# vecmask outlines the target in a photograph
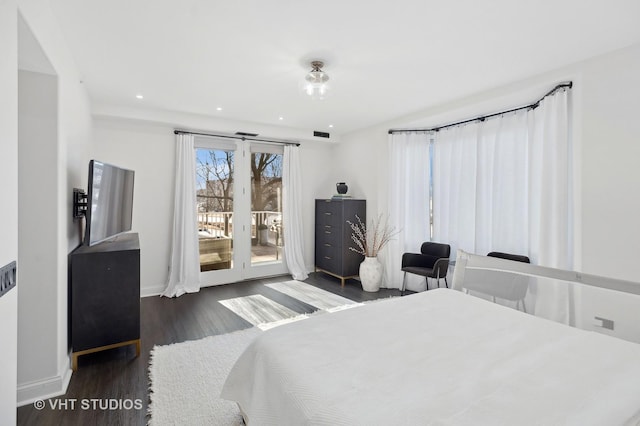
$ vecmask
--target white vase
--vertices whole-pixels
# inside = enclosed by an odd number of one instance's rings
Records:
[[[382,264],[377,259],[377,257],[365,257],[365,260],[360,264],[359,275],[361,282],[364,291],[371,292],[375,292],[379,291],[380,286],[382,279]]]

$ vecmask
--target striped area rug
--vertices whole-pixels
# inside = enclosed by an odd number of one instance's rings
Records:
[[[253,325],[265,330],[272,327],[307,318],[308,314],[300,314],[274,301],[263,295],[252,295],[219,301],[224,306]],[[296,280],[292,280],[265,285],[270,288],[314,307],[321,311],[333,312],[362,305],[354,301]]]
[[[266,286],[319,309],[331,312],[359,305],[358,303],[351,300],[316,287],[297,280],[288,281],[270,284],[266,284]]]
[[[277,321],[296,316],[300,314],[262,295],[259,294],[218,301],[223,305],[253,325]]]

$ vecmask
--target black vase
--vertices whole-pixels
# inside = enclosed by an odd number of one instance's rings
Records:
[[[336,187],[338,194],[346,194],[348,190],[348,186],[344,182],[340,182],[336,184]]]

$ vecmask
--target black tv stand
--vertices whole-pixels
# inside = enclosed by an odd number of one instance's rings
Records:
[[[138,233],[127,233],[93,246],[81,245],[69,254],[69,314],[70,340],[72,352],[72,369],[76,370],[79,356],[91,353],[128,345],[136,345],[136,356],[140,355],[140,253]]]

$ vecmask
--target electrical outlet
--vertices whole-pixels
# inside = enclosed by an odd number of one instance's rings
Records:
[[[604,328],[610,330],[614,330],[614,326],[615,322],[612,320],[601,317],[595,316],[594,318],[596,321],[595,326]]]
[[[2,296],[10,290],[16,285],[16,262],[14,261],[9,264],[4,266],[5,267],[0,268],[0,297]]]

